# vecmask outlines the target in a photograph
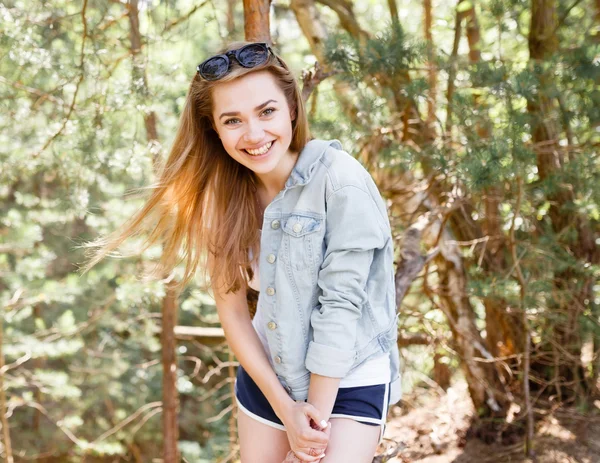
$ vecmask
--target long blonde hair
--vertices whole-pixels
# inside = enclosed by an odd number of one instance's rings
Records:
[[[158,243],[162,245],[163,251],[159,262],[145,277],[162,278],[171,273],[176,266],[185,261],[184,275],[177,287],[184,287],[194,276],[203,258],[211,260],[211,285],[217,284],[227,292],[236,291],[245,285],[252,276],[249,249],[256,259],[261,241],[258,231],[260,227],[255,175],[252,171],[229,156],[214,129],[212,115],[213,106],[212,89],[218,85],[257,71],[266,70],[272,74],[286,97],[291,113],[297,115],[292,122],[292,137],[289,150],[299,153],[311,137],[303,101],[296,80],[283,60],[272,53],[266,63],[253,68],[244,68],[232,59],[230,73],[217,81],[206,81],[196,74],[191,81],[175,138],[167,160],[159,168],[158,181],[149,187],[152,192],[143,207],[130,219],[111,234],[83,246],[94,250],[82,269],[83,274],[132,236],[148,235],[139,253]],[[219,53],[237,49],[250,42],[232,42]],[[202,261],[202,268],[206,273],[208,261]]]

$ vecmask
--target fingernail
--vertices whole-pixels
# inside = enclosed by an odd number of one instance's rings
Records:
[[[324,458],[325,457],[325,453],[323,453],[323,454],[318,457],[320,458]]]
[[[322,428],[326,428],[328,424],[325,420],[322,420],[320,423],[320,424]]]

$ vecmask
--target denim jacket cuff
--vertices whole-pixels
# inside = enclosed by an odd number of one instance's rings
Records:
[[[342,378],[346,376],[353,364],[355,356],[355,350],[344,350],[310,341],[307,352],[305,366],[310,372],[324,376]]]

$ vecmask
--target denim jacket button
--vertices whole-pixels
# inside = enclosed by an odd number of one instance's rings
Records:
[[[277,328],[277,324],[274,322],[272,321],[267,324],[267,325],[270,330],[275,330]]]
[[[279,364],[283,361],[282,360],[280,356],[276,356],[275,355],[274,360],[277,364]]]
[[[271,222],[271,225],[272,229],[278,229],[280,226],[280,221],[276,219]]]
[[[302,226],[300,223],[296,223],[292,228],[295,233],[299,233],[301,232],[303,227]]]
[[[272,264],[273,263],[275,262],[276,258],[277,257],[273,254],[269,254],[267,257],[267,262]]]
[[[271,287],[268,287],[266,290],[267,295],[271,296],[275,294],[275,289]]]

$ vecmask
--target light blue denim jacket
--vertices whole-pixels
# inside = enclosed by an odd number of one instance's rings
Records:
[[[266,334],[276,375],[293,400],[307,400],[311,372],[325,376],[342,378],[364,362],[381,353],[390,352],[391,382],[390,403],[396,403],[401,397],[392,238],[385,204],[371,176],[357,160],[344,151],[337,140],[326,141],[314,139],[304,147],[284,187],[267,207],[264,213],[259,261],[260,292],[258,303],[265,316]]]

